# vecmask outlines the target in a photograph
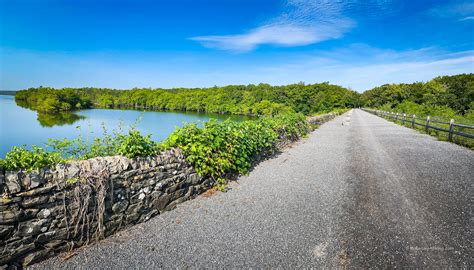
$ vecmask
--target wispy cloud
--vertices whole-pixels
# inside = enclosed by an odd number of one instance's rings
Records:
[[[465,17],[459,20],[462,21],[467,21],[474,20],[474,16],[469,16]]]
[[[452,1],[446,4],[435,6],[428,10],[428,13],[434,16],[442,18],[457,18],[461,21],[474,19],[474,3],[469,1]]]
[[[415,50],[397,51],[375,48],[362,44],[356,44],[346,48],[325,52],[314,52],[314,57],[307,55],[303,58],[292,63],[279,66],[270,67],[260,73],[274,76],[273,81],[278,80],[282,83],[291,83],[291,81],[284,81],[283,78],[298,78],[302,81],[309,82],[327,81],[357,90],[362,91],[387,83],[405,83],[430,79],[437,76],[474,72],[474,51],[470,50],[452,53],[433,47],[423,48]],[[355,55],[349,52],[355,50],[363,53]]]
[[[237,51],[249,51],[254,49],[260,45],[267,44],[282,46],[298,46],[311,44],[331,39],[336,39],[341,37],[355,25],[354,21],[343,16],[342,12],[345,4],[341,1],[333,1],[319,0],[315,1],[293,0],[288,0],[281,13],[260,26],[240,34],[192,37],[191,39],[200,42],[206,47]]]

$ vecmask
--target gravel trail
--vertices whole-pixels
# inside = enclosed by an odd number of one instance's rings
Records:
[[[31,267],[42,269],[73,268],[96,269],[147,268],[211,268],[274,267],[291,268],[312,267],[387,268],[412,266],[422,268],[442,267],[465,268],[473,267],[473,208],[474,152],[397,125],[360,110],[354,110],[326,124],[276,157],[262,162],[248,175],[230,184],[231,191],[207,197],[201,196],[178,206],[178,208],[121,232],[101,242],[77,250],[72,258],[65,260],[60,256],[42,262]]]

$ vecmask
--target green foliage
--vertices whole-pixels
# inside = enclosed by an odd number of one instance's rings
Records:
[[[419,82],[410,84],[388,84],[366,91],[362,95],[362,100],[366,107],[379,108],[384,105],[387,108],[397,108],[401,103],[411,102],[410,104],[424,105],[425,109],[432,108],[436,111],[440,110],[445,111],[450,110],[456,114],[463,115],[474,109],[474,74],[461,74],[459,75],[438,77],[428,82],[424,83]],[[443,111],[440,115],[444,115]]]
[[[40,88],[31,88],[28,90],[18,91],[15,96],[15,99],[20,106],[24,106],[40,112],[53,112],[68,111],[76,109],[90,108],[92,105],[89,98],[82,93],[82,92],[75,89],[63,89],[57,90],[50,88],[38,87]]]
[[[329,111],[338,108],[360,106],[359,94],[339,86],[326,83],[304,85],[303,83],[283,86],[271,86],[267,84],[251,85],[234,85],[221,87],[186,89],[182,88],[172,89],[143,89],[121,90],[90,88],[71,88],[57,89],[41,87],[18,91],[15,98],[18,104],[38,111],[49,112],[55,112],[87,108],[125,108],[159,110],[193,111],[226,114],[255,115],[275,115],[291,112],[300,112],[306,115]]]
[[[21,169],[32,170],[50,166],[50,165],[62,162],[63,160],[59,154],[55,152],[48,152],[44,149],[38,146],[34,145],[31,150],[27,150],[25,146],[20,147],[14,146],[10,152],[8,152],[4,160],[1,160],[0,165],[2,169],[9,170],[17,170]]]
[[[127,134],[123,134],[116,130],[113,134],[108,134],[105,128],[102,138],[96,138],[91,142],[84,139],[82,135],[73,140],[65,139],[60,140],[50,139],[48,145],[51,151],[47,151],[43,148],[37,146],[33,146],[31,151],[24,146],[20,147],[13,147],[11,151],[7,153],[4,160],[0,159],[0,169],[13,170],[25,169],[30,170],[48,167],[57,163],[64,162],[68,160],[87,159],[95,157],[104,156],[122,155],[131,158],[138,156],[148,156],[156,154],[160,148],[157,144],[150,139],[150,135],[145,136],[141,135],[139,131],[132,128]]]
[[[122,155],[131,158],[138,156],[147,156],[156,154],[159,148],[157,144],[150,139],[151,135],[142,135],[138,130],[131,128],[127,134],[123,134],[119,131],[115,131],[110,135],[104,127],[102,138],[95,138],[92,142],[86,141],[82,135],[73,140],[65,139],[60,140],[50,139],[48,145],[63,157],[67,157],[69,159],[87,159],[100,156],[105,156]]]
[[[203,123],[203,127],[200,127],[196,124],[188,124],[181,128],[177,128],[163,143],[162,147],[178,147],[183,150],[187,157],[187,161],[195,167],[199,174],[211,176],[218,184],[218,186],[222,186],[223,176],[228,173],[238,173],[245,174],[251,166],[255,158],[263,152],[274,147],[278,139],[296,140],[308,132],[308,127],[305,118],[302,114],[294,114],[286,114],[273,117],[265,117],[258,120],[251,121],[237,122],[230,121],[218,122],[215,120]]]
[[[157,153],[157,144],[150,139],[151,135],[142,136],[138,130],[130,129],[128,135],[119,135],[117,138],[117,148],[116,150],[117,154],[125,156],[132,158],[138,156],[148,156],[153,155]]]

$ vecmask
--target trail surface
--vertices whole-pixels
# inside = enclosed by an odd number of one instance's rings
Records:
[[[436,267],[467,268],[473,267],[473,210],[474,152],[397,125],[359,110],[355,110],[350,117],[347,113],[326,124],[275,158],[260,163],[249,175],[230,185],[231,190],[207,198],[203,196],[179,205],[177,209],[154,218],[96,244],[77,250],[77,255],[67,260],[56,257],[33,266],[33,268],[74,268],[99,269],[176,267],[180,268],[269,267],[344,267],[355,268],[366,267],[379,268],[412,266],[426,268]]]

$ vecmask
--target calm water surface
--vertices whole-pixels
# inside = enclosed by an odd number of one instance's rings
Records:
[[[28,109],[18,106],[15,102],[13,96],[8,96],[0,95],[0,158],[4,158],[6,153],[14,146],[20,146],[26,144],[28,147],[34,144],[42,146],[48,141],[48,138],[60,139],[64,138],[73,139],[82,133],[84,137],[100,137],[103,133],[103,124],[109,132],[122,126],[125,131],[140,118],[136,128],[144,134],[152,134],[151,138],[156,141],[164,140],[174,130],[176,126],[182,126],[184,122],[192,123],[190,122],[206,121],[211,118],[215,118],[222,121],[228,118],[237,121],[242,121],[251,118],[242,116],[234,116],[214,114],[169,112],[144,112],[133,110],[121,110],[93,109],[55,115],[44,115]],[[80,125],[80,129],[76,128]]]

